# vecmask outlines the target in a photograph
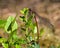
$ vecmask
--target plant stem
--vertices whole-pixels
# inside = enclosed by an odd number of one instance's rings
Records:
[[[37,28],[37,42],[39,45],[39,29],[38,25],[37,18],[38,17],[34,16]]]
[[[35,14],[36,15],[37,15],[36,17],[35,15],[34,18],[36,23],[37,29],[37,43],[40,44],[39,35],[40,35],[39,32],[39,27],[37,19],[37,16],[39,16],[37,14],[34,10],[33,8],[33,10],[29,9],[29,11]]]

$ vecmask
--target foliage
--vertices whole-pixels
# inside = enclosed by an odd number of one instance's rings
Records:
[[[21,10],[20,9],[20,13],[24,16],[19,16],[20,22],[21,20],[23,24],[24,25],[20,27],[21,31],[20,29],[21,34],[22,32],[24,37],[18,37],[17,33],[18,27],[18,25],[16,21],[16,18],[12,16],[9,16],[7,20],[0,20],[0,28],[2,28],[6,31],[4,32],[8,34],[8,37],[6,38],[0,37],[0,42],[4,48],[14,48],[12,47],[17,48],[22,48],[22,46],[26,45],[24,46],[27,46],[23,48],[41,48],[40,47],[40,40],[38,44],[38,42],[37,37],[38,39],[37,32],[38,34],[37,29],[38,31],[36,23],[34,20],[34,16],[35,17],[34,13],[32,13],[30,14],[29,8],[25,8]],[[43,27],[41,30],[40,28],[40,34],[38,35],[43,36],[44,31]],[[54,46],[50,46],[50,48],[56,48]],[[20,25],[21,25],[21,24],[20,23]],[[59,48],[59,47],[58,46],[58,48]]]

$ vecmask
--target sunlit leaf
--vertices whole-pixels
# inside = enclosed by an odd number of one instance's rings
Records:
[[[2,43],[2,46],[5,48],[9,48],[8,44],[6,43]]]
[[[23,8],[25,9],[20,10],[20,14],[21,13],[24,15],[26,15],[28,10],[28,8]]]
[[[3,38],[0,38],[0,43],[4,42],[3,41]]]
[[[11,26],[10,27],[11,23],[14,20],[14,17],[10,16],[8,17],[6,24],[5,24],[5,31],[8,32],[8,29],[11,30]],[[9,29],[10,28],[10,29]]]
[[[25,16],[20,16],[19,19],[24,22],[27,22],[25,20]]]
[[[16,30],[18,27],[18,25],[16,21],[15,21],[12,27],[12,31]]]
[[[13,39],[16,40],[18,39],[18,37],[16,33],[16,31],[13,35]]]
[[[17,44],[14,46],[17,48],[21,48],[21,46]]]
[[[35,25],[34,32],[35,33],[37,33],[37,27]]]
[[[0,39],[0,43],[6,42],[7,40],[6,39],[1,37]]]
[[[5,30],[8,34],[9,33],[12,31],[16,30],[18,27],[17,23],[15,22],[17,21],[15,21],[13,16],[9,16],[5,25]]]

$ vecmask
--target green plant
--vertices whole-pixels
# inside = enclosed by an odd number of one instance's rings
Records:
[[[21,31],[19,32],[21,32],[25,35],[24,36],[23,38],[19,38],[17,34],[18,26],[18,25],[16,21],[17,14],[16,17],[10,16],[9,16],[7,20],[0,20],[0,28],[3,28],[5,32],[8,36],[7,38],[0,37],[0,42],[4,48],[13,48],[13,47],[17,48],[21,48],[21,45],[26,45],[26,48],[40,48],[38,43],[37,40],[38,36],[36,36],[37,32],[37,29],[36,22],[32,21],[34,17],[34,14],[32,12],[30,15],[29,11],[30,12],[28,8],[24,8],[24,10],[23,8],[20,12],[24,15],[19,17],[20,21],[22,21],[24,23],[22,27],[20,27]]]
[[[24,35],[20,35],[23,37],[19,37],[17,34],[18,26],[19,25],[16,21],[17,15],[15,17],[11,16],[9,16],[7,20],[0,20],[0,28],[4,29],[5,33],[9,36],[6,37],[8,38],[0,37],[0,42],[4,48],[23,48],[22,46],[26,46],[24,48],[40,48],[40,44],[41,40],[40,42],[40,37],[43,36],[44,30],[42,27],[39,32],[39,29],[36,15],[35,14],[33,10],[32,12],[32,10],[28,8],[23,8],[25,9],[20,10],[20,12],[22,15],[23,16],[19,16],[19,20],[20,18],[19,22],[20,20],[22,24],[20,24],[20,28],[19,28],[21,33]],[[56,46],[51,45],[50,48],[54,48]],[[60,46],[58,47],[59,48]]]
[[[29,10],[31,9],[27,8],[25,8],[20,11],[23,15],[24,16],[20,16],[20,20],[25,24],[21,27],[22,33],[24,30],[26,42],[30,44],[27,44],[28,48],[40,48],[39,45],[39,36],[38,25],[36,17],[34,13]],[[33,21],[34,18],[36,22]],[[30,45],[30,46],[29,47],[29,45]]]
[[[15,34],[17,34],[17,30],[18,26],[16,21],[14,17],[10,16],[9,16],[7,20],[5,22],[3,21],[5,20],[2,20],[1,25],[2,24],[1,26],[3,26],[3,27],[5,31],[8,35],[8,38],[4,38],[2,37],[0,38],[0,42],[4,48],[13,48],[11,47],[19,44],[15,43],[18,39],[17,35]],[[4,22],[4,23],[2,23],[3,22]],[[17,48],[17,47],[16,46],[16,48]],[[4,26],[3,25],[4,24]]]

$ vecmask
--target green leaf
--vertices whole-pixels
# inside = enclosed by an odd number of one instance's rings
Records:
[[[44,28],[41,28],[40,31],[40,35],[41,37],[44,33]]]
[[[22,38],[18,40],[19,42],[19,44],[25,44],[26,43],[25,39]]]
[[[21,46],[17,44],[16,45],[15,47],[17,48],[21,48]]]
[[[9,48],[7,43],[2,43],[2,46],[5,48]]]
[[[3,38],[0,38],[0,43],[4,42],[3,41]]]
[[[16,31],[13,35],[13,39],[16,41],[18,38],[17,33],[16,35]]]
[[[34,32],[35,33],[37,33],[37,27],[35,25]]]
[[[27,22],[25,20],[25,16],[20,16],[19,19],[24,22]]]
[[[12,31],[16,30],[18,27],[16,20],[12,27]]]
[[[6,24],[6,20],[4,20],[0,19],[0,28],[4,28],[5,22]]]
[[[14,45],[19,44],[17,45],[26,44],[26,41],[25,40],[21,38],[22,39],[16,39],[14,43]]]
[[[11,37],[9,40],[9,44],[13,45],[14,43],[13,39]]]
[[[19,11],[24,15],[26,15],[28,11],[28,8],[25,8]]]
[[[7,32],[11,30],[11,22],[14,20],[14,17],[11,16],[9,16],[5,25],[5,30]],[[10,29],[9,28],[10,28]],[[9,30],[8,29],[9,29]]]
[[[11,31],[13,31],[17,29],[18,27],[18,26],[15,20],[13,19],[16,19],[12,16],[9,16],[5,25],[5,30],[7,33],[11,33]]]
[[[6,42],[7,40],[6,39],[1,37],[0,39],[0,43]]]
[[[31,22],[29,27],[33,30],[33,33],[35,28],[36,30],[35,26],[36,28],[36,24]]]

